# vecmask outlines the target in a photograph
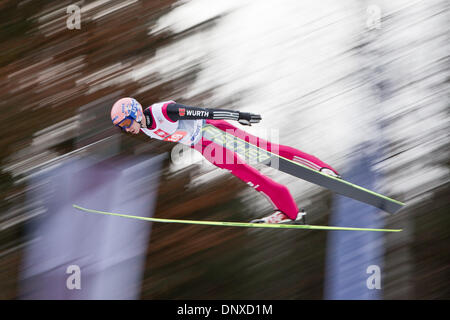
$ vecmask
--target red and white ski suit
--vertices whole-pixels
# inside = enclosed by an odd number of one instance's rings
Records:
[[[220,168],[225,169],[244,182],[248,184],[268,198],[276,210],[280,210],[291,219],[295,219],[299,211],[296,203],[287,187],[264,175],[259,171],[244,161],[240,155],[232,149],[207,139],[202,133],[202,126],[211,125],[223,131],[249,143],[315,170],[327,168],[338,174],[331,166],[314,156],[288,146],[275,144],[250,134],[234,126],[223,119],[238,120],[240,113],[232,110],[206,109],[186,106],[178,104],[173,101],[168,101],[154,104],[143,111],[147,121],[148,128],[142,128],[141,131],[153,138],[173,142],[183,143],[198,151],[210,162]]]

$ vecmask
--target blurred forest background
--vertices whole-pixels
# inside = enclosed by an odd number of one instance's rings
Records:
[[[27,232],[27,225],[46,212],[29,209],[27,200],[28,180],[46,164],[106,137],[106,141],[83,150],[85,156],[155,155],[165,154],[154,217],[228,221],[247,221],[271,212],[270,204],[259,194],[237,179],[203,162],[176,166],[169,157],[173,145],[139,136],[124,135],[110,125],[109,110],[115,100],[124,96],[133,96],[145,107],[158,101],[171,100],[190,105],[227,108],[258,113],[263,117],[262,125],[244,129],[254,132],[278,130],[280,142],[313,154],[345,173],[356,146],[368,142],[384,153],[372,166],[386,177],[376,190],[408,204],[399,214],[384,217],[385,227],[404,228],[401,234],[383,234],[383,299],[448,299],[450,274],[449,152],[448,126],[449,88],[449,2],[442,0],[420,1],[245,1],[101,0],[93,1],[5,0],[0,2],[0,114],[2,126],[0,142],[0,299],[20,299],[20,276],[24,250],[34,240]],[[255,230],[243,228],[218,228],[154,223],[148,225],[151,230],[139,295],[143,299],[324,299],[328,239],[330,233],[317,231],[277,230]],[[334,197],[329,191],[267,168],[258,168],[276,180],[287,185],[301,207],[306,206],[311,224],[330,225]],[[80,29],[67,29],[68,5],[81,7]]]

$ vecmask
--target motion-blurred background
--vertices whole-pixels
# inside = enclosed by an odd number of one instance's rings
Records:
[[[449,213],[449,141],[448,137],[449,77],[449,2],[444,0],[249,1],[98,0],[94,1],[5,0],[0,2],[0,123],[0,299],[450,299]],[[270,137],[275,132],[279,142],[315,155],[341,172],[346,179],[407,203],[406,208],[392,216],[272,169],[259,167],[264,173],[288,186],[300,206],[307,209],[309,224],[403,228],[401,233],[388,234],[231,228],[150,223],[83,213],[72,208],[73,203],[93,209],[164,218],[231,221],[247,221],[271,212],[270,202],[236,178],[192,156],[190,162],[174,163],[170,154],[174,144],[151,140],[145,136],[127,136],[111,126],[109,112],[113,102],[122,96],[133,96],[145,107],[158,101],[171,100],[190,105],[234,109],[262,114],[263,122],[245,130]],[[81,288],[70,287],[73,266],[79,266]],[[381,283],[371,281],[378,275]]]

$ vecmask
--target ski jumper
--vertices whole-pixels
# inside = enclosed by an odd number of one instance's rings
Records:
[[[209,109],[182,105],[172,101],[157,103],[144,110],[144,114],[148,128],[140,128],[144,133],[153,138],[166,141],[183,143],[200,152],[206,159],[219,168],[227,170],[235,176],[262,194],[266,196],[276,210],[280,210],[292,220],[296,219],[299,209],[287,187],[262,174],[256,169],[248,164],[232,149],[214,142],[202,136],[202,127],[207,124],[215,127],[225,132],[255,145],[266,150],[301,164],[315,170],[327,168],[338,174],[338,172],[329,165],[316,157],[291,147],[283,145],[275,144],[250,134],[232,125],[224,120],[239,120],[243,113],[236,111],[220,109]]]

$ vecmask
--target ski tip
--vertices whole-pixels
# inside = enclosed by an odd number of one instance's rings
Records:
[[[81,210],[79,211],[84,211],[88,210],[75,204],[72,204],[72,206],[76,209]]]

